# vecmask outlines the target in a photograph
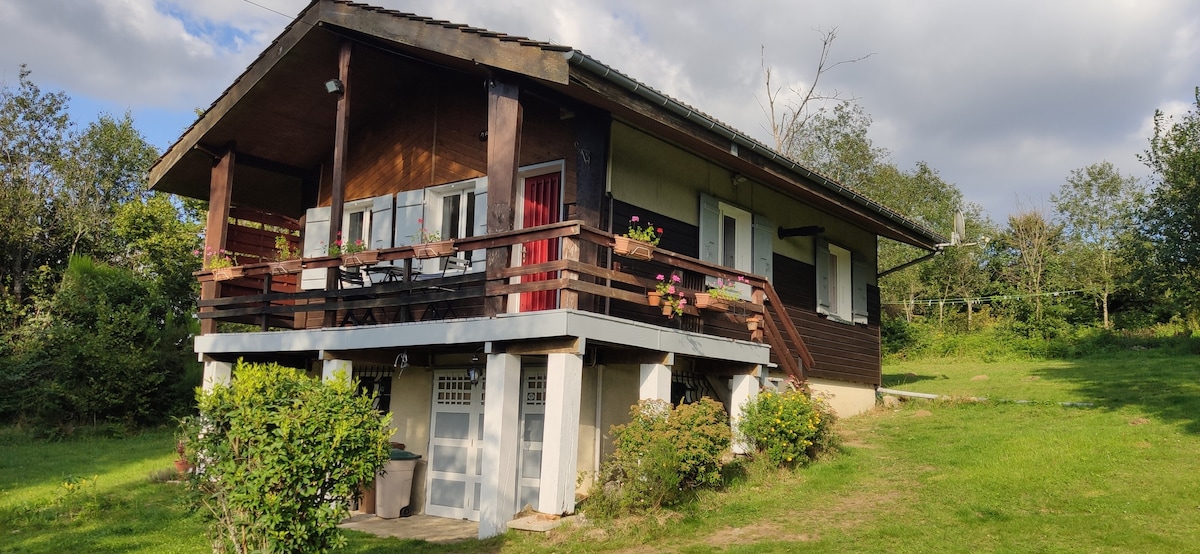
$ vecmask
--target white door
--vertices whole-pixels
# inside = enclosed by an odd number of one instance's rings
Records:
[[[520,420],[520,438],[521,442],[518,474],[516,511],[522,511],[527,505],[537,509],[540,489],[540,479],[546,394],[546,369],[528,369],[523,372],[522,384]]]
[[[429,457],[427,469],[427,498],[425,514],[478,521],[481,486],[484,404],[484,382],[482,378],[475,386],[469,381],[466,370],[437,371],[434,376]]]

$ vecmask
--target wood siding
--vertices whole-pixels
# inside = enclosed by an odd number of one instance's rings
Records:
[[[792,317],[793,321],[813,355],[816,367],[809,371],[810,376],[879,385],[881,377],[881,359],[879,321],[879,295],[877,287],[868,286],[868,304],[869,312],[867,325],[853,325],[831,321],[816,314],[816,274],[814,266],[775,253],[774,260],[774,285]]]
[[[417,76],[414,81],[420,85],[397,91],[397,102],[377,114],[363,127],[352,130],[349,148],[345,199],[349,201],[461,181],[487,175],[487,142],[479,137],[487,128],[487,98],[482,83],[473,77],[429,74]],[[549,161],[565,160],[563,201],[570,213],[574,204],[577,158],[573,145],[576,134],[572,119],[561,119],[559,107],[531,94],[522,94],[521,101],[524,112],[520,151],[520,166],[526,166]],[[326,163],[322,173],[318,205],[327,206],[330,201],[331,163]]]

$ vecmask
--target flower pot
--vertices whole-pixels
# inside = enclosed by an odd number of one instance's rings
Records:
[[[674,307],[670,304],[662,304],[661,307],[662,311],[662,315],[670,317],[674,317]]]
[[[616,236],[613,250],[615,254],[632,259],[645,260],[651,260],[655,247],[649,244],[631,239],[625,236]]]
[[[191,470],[192,466],[188,460],[180,458],[173,461],[174,465],[178,473],[181,477],[185,476]]]
[[[728,311],[730,306],[729,301],[721,298],[714,297],[709,293],[696,293],[695,298],[695,304],[697,308],[715,311]]]
[[[368,265],[372,265],[378,262],[379,258],[379,252],[375,250],[354,253],[342,254],[342,265],[349,267],[354,267]]]
[[[746,320],[747,329],[750,331],[756,331],[761,325],[762,321],[760,316],[752,316]]]
[[[293,260],[288,260],[272,262],[269,265],[270,270],[273,275],[284,275],[301,271],[302,267],[302,262],[298,259]]]
[[[223,267],[211,269],[214,281],[224,281],[242,277],[244,274],[244,267],[240,266],[235,266],[231,267]]]
[[[650,306],[659,306],[661,303],[661,293],[656,291],[652,291],[647,293],[648,297],[648,302]]]
[[[414,251],[414,256],[418,259],[434,258],[447,256],[455,252],[455,248],[452,240],[446,240],[444,241],[432,242],[413,245]]]

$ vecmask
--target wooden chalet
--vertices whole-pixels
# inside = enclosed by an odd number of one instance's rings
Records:
[[[872,407],[881,372],[876,247],[879,236],[931,250],[946,239],[852,190],[806,169],[740,132],[572,48],[340,0],[311,2],[150,170],[153,189],[209,201],[206,241],[209,268],[228,251],[236,266],[199,271],[202,333],[195,341],[208,385],[229,380],[235,359],[278,361],[325,375],[346,369],[394,413],[395,439],[424,457],[416,476],[413,511],[480,521],[480,537],[494,536],[525,506],[556,515],[574,511],[578,476],[594,472],[611,449],[609,426],[626,421],[630,405],[649,397],[684,403],[707,395],[724,403],[737,420],[738,407],[761,389],[791,378],[828,393],[843,417]],[[648,256],[613,251],[633,216],[662,229],[661,241]],[[688,303],[672,318],[647,300],[661,276],[676,276]],[[693,297],[719,279],[738,282],[735,299],[722,309],[697,308]],[[300,252],[294,261],[276,261],[277,240]]]

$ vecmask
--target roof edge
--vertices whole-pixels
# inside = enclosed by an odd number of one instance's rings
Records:
[[[949,242],[944,236],[884,205],[856,191],[807,168],[743,133],[694,109],[671,97],[663,94],[578,50],[572,50],[566,54],[570,63],[611,82],[641,97],[646,100],[731,141],[738,145],[765,156],[771,161],[779,164],[796,175],[812,180],[837,194],[886,218],[929,241],[924,247],[933,251],[938,244]]]

